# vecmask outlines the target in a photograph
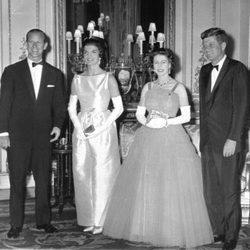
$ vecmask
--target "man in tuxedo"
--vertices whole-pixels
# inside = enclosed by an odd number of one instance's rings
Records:
[[[211,63],[204,65],[201,69],[199,78],[200,102],[200,145],[204,190],[204,194],[213,231],[215,241],[223,241],[223,249],[235,249],[241,224],[241,216],[240,193],[241,189],[240,182],[246,154],[245,146],[247,118],[247,112],[249,108],[248,75],[248,69],[240,62],[232,59],[227,56],[225,51],[228,43],[228,36],[225,31],[219,28],[210,28],[201,34],[204,52],[206,57]]]
[[[11,227],[7,235],[8,238],[17,238],[22,230],[24,215],[24,206],[27,172],[31,170],[34,176],[35,186],[36,205],[35,209],[36,215],[36,225],[38,230],[42,230],[48,233],[53,233],[58,231],[50,222],[49,184],[50,178],[51,143],[59,138],[61,128],[65,118],[66,112],[66,101],[65,97],[63,76],[61,71],[47,63],[42,59],[48,45],[47,35],[39,29],[31,29],[26,36],[26,42],[28,57],[24,60],[10,65],[5,68],[1,78],[0,107],[0,147],[7,149],[9,171],[10,189],[10,221]]]

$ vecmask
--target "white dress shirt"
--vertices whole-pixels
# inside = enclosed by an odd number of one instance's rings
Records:
[[[224,55],[224,57],[220,60],[218,64],[215,65],[218,65],[218,70],[215,68],[214,67],[211,73],[211,93],[212,91],[216,81],[221,69],[226,58],[226,55]]]
[[[43,66],[39,64],[34,67],[32,66],[32,62],[28,57],[28,63],[30,70],[32,78],[33,84],[34,89],[36,98],[38,97],[38,94],[40,86],[42,71]]]

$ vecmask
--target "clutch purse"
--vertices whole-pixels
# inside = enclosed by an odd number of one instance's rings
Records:
[[[91,133],[95,131],[95,127],[92,125],[88,126],[87,128],[85,128],[83,132],[86,134],[87,134]]]

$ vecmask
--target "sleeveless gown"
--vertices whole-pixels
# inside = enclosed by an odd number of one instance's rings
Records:
[[[77,139],[74,131],[72,140],[73,152],[73,174],[75,194],[75,200],[77,215],[77,224],[83,226],[102,226],[105,215],[105,210],[112,188],[120,167],[120,159],[116,124],[114,121],[110,127],[95,137],[82,141]],[[81,110],[78,116],[83,128],[87,128],[91,124],[97,127],[103,124],[110,115],[108,108],[110,100],[110,93],[108,87],[108,73],[104,73],[96,76],[86,76],[78,75],[74,77],[72,84],[72,94],[77,94],[80,104]]]
[[[140,127],[136,132],[134,140],[130,148],[128,155],[125,159],[115,183],[104,226],[104,234],[111,237],[121,239],[126,239],[131,241],[148,243],[155,246],[166,247],[192,247],[212,243],[213,237],[209,219],[203,195],[203,189],[200,159],[195,150],[187,134],[182,125],[171,125],[166,128],[156,129],[152,129],[145,126]],[[179,98],[174,92],[169,90],[155,87],[152,84],[145,96],[145,104],[149,113],[154,110],[168,114],[172,117],[175,117],[179,108]]]

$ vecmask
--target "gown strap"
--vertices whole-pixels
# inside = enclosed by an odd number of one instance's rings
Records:
[[[179,83],[177,82],[170,91],[169,95],[171,95],[177,87]]]

